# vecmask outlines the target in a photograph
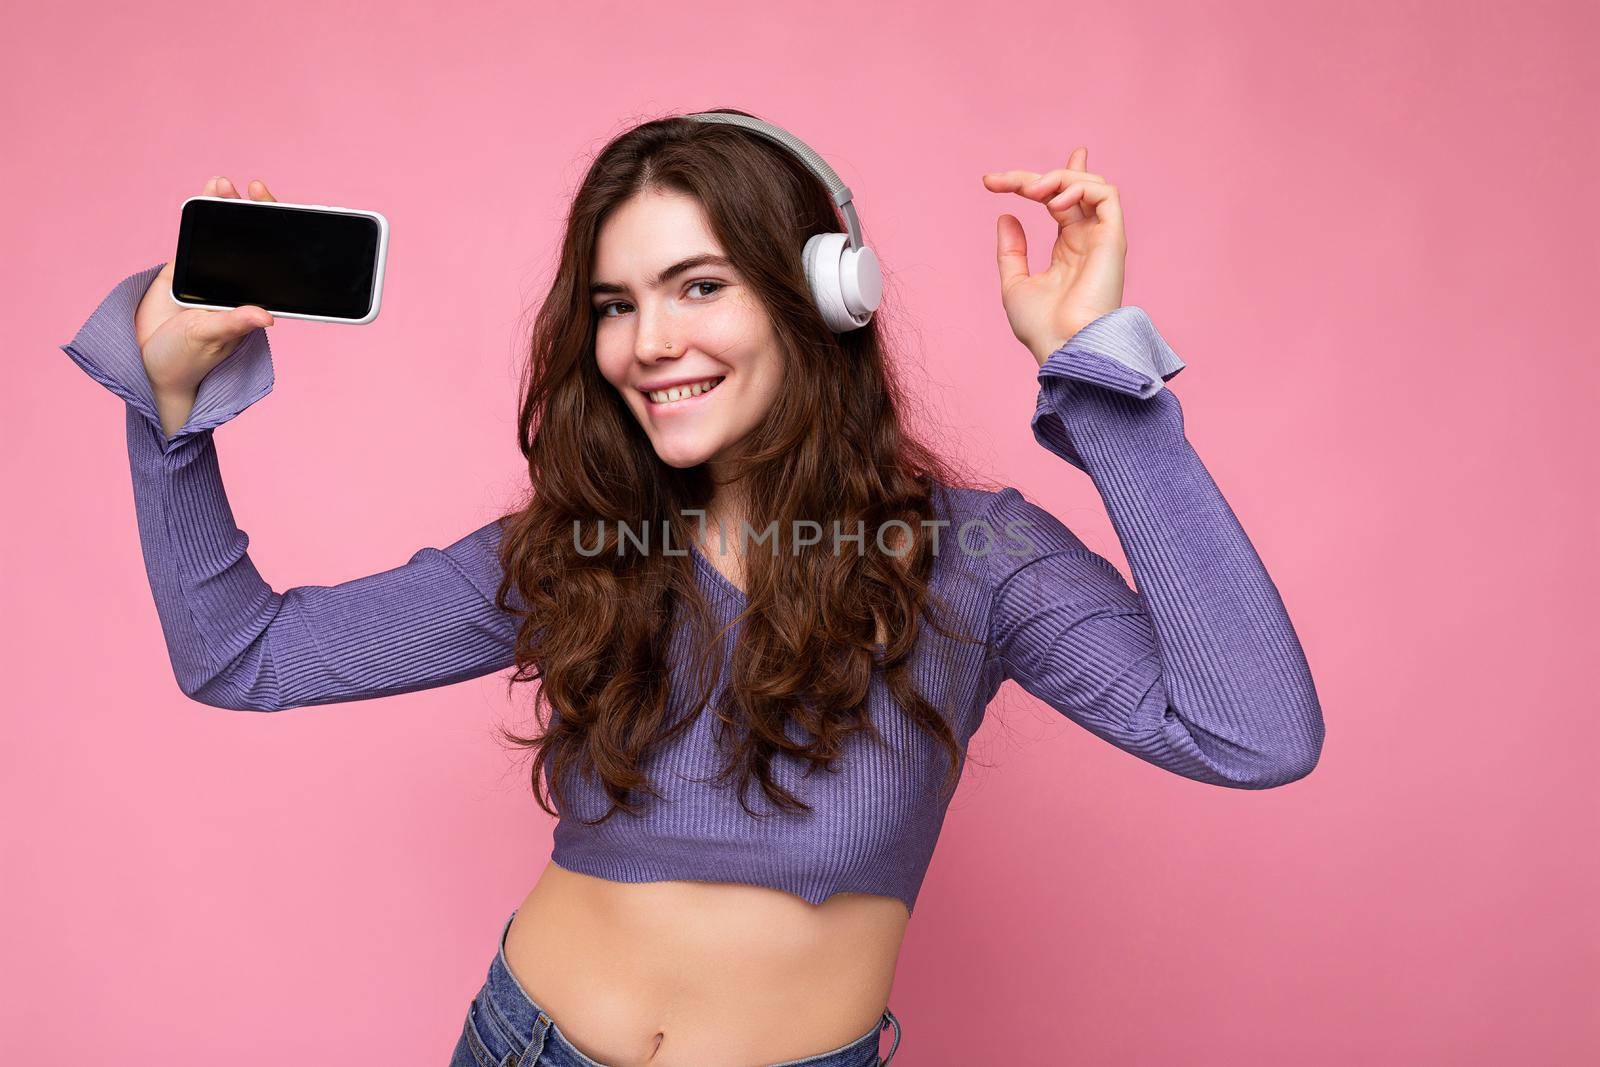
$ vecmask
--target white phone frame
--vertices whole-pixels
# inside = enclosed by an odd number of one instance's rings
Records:
[[[196,195],[185,199],[180,207],[180,219],[183,207],[192,201],[217,201],[273,208],[303,209],[369,217],[378,223],[379,237],[375,254],[373,291],[369,312],[362,318],[339,317],[281,311],[268,307],[264,308],[275,317],[348,324],[364,324],[372,322],[380,311],[389,236],[389,222],[382,213],[371,210],[278,201],[258,201],[244,198]],[[235,305],[212,305],[181,300],[169,287],[169,294],[173,302],[182,306],[214,310],[232,310]]]

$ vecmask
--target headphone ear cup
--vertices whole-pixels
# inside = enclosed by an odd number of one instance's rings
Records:
[[[881,292],[881,280],[878,274],[876,257],[867,249],[851,253],[848,248],[849,235],[841,232],[815,234],[809,237],[802,253],[802,263],[814,301],[828,326],[837,334],[862,327],[870,321]],[[851,303],[864,307],[861,312],[852,311]],[[846,280],[845,271],[853,272]],[[846,298],[853,293],[855,301]],[[847,254],[851,262],[845,263]]]
[[[813,293],[813,302],[819,305],[819,311],[821,302],[817,294],[817,283],[818,271],[816,266],[817,252],[822,239],[826,235],[821,233],[810,236],[803,247],[802,256],[802,266],[808,288]]]
[[[864,325],[880,304],[882,293],[882,280],[881,269],[875,253],[870,247],[864,245],[858,249],[847,248],[842,254],[841,271],[841,291],[847,307],[859,317]]]

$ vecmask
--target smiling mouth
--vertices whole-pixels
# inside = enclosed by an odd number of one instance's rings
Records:
[[[697,382],[662,390],[645,391],[645,394],[654,405],[661,406],[670,406],[705,394],[714,389],[724,380],[725,376],[717,376]]]

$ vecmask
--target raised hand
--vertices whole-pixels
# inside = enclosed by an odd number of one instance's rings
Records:
[[[173,264],[169,261],[154,278],[135,311],[135,334],[165,431],[169,438],[187,421],[200,383],[207,373],[235,350],[240,342],[254,329],[273,325],[273,316],[260,306],[246,305],[225,311],[183,307],[172,299]],[[239,198],[239,194],[227,177],[209,178],[203,189],[203,195]],[[264,183],[258,179],[251,181],[249,191],[252,200],[277,202]]]
[[[1075,147],[1065,167],[1042,173],[1025,170],[994,171],[982,176],[985,187],[995,193],[1013,193],[1044,204],[1059,227],[1047,269],[1030,275],[1025,232],[1017,217],[1004,213],[997,221],[997,253],[1002,300],[1012,332],[1032,352],[1039,364],[1089,322],[1121,306],[1125,270],[1126,240],[1118,191],[1104,177],[1087,171],[1087,147]]]

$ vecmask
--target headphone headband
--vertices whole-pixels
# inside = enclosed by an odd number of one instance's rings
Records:
[[[797,137],[776,125],[744,115],[721,112],[699,112],[682,116],[695,121],[733,125],[763,136],[787,149],[827,186],[835,204],[845,219],[851,248],[857,249],[864,247],[859,221],[853,203],[853,193],[828,163],[817,153]]]
[[[802,266],[819,310],[828,326],[836,332],[846,332],[868,324],[881,299],[882,277],[876,254],[865,244],[852,193],[822,157],[794,135],[770,123],[746,115],[723,112],[695,112],[682,117],[695,121],[732,125],[768,139],[788,151],[825,184],[846,225],[846,232],[812,234],[801,253]]]

